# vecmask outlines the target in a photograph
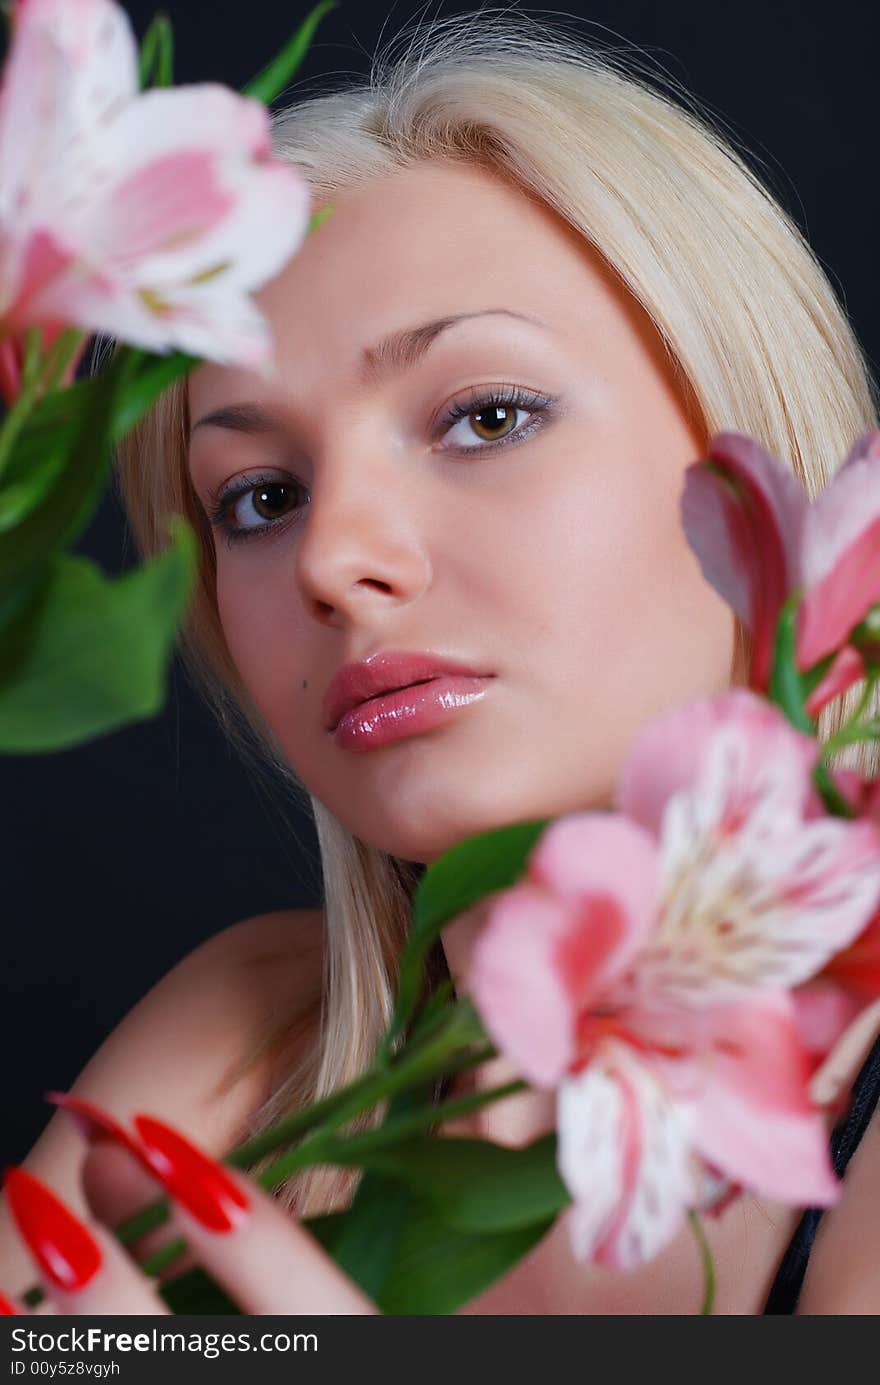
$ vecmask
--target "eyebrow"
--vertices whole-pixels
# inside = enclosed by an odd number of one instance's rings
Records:
[[[391,333],[372,346],[364,349],[358,374],[359,383],[364,387],[375,386],[383,380],[411,369],[425,356],[433,343],[445,330],[462,321],[492,315],[502,315],[525,321],[546,329],[547,324],[534,316],[504,308],[449,315]],[[280,425],[277,417],[263,406],[247,403],[235,403],[210,412],[197,421],[191,430],[190,437],[198,429],[208,425],[251,434],[277,431]]]

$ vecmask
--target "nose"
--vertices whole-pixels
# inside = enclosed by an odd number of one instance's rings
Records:
[[[345,456],[335,460],[325,455],[320,464],[296,552],[297,579],[306,608],[322,623],[339,626],[369,622],[382,610],[414,602],[430,583],[431,573],[420,514],[425,501],[416,494],[417,467],[401,453],[391,456],[388,451],[358,449],[355,456],[350,445]]]

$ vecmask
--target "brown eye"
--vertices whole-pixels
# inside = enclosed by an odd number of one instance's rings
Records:
[[[505,385],[486,392],[473,391],[469,397],[453,404],[439,425],[439,432],[449,443],[441,450],[453,450],[463,454],[484,452],[530,436],[543,422],[543,416],[549,413],[558,396],[547,397],[519,387]],[[524,426],[518,416],[532,414],[532,421]]]
[[[517,409],[508,405],[494,405],[489,407],[474,411],[467,415],[468,419],[473,421],[471,425],[478,436],[484,436],[488,442],[503,436],[515,426]]]
[[[251,497],[254,509],[260,517],[269,520],[276,519],[288,509],[293,500],[293,487],[288,483],[279,481],[260,485],[248,493]]]
[[[303,504],[302,498],[308,493],[301,483],[295,480],[260,476],[242,479],[221,495],[210,515],[212,525],[224,534],[228,544],[251,538],[275,530],[287,514],[293,513],[295,519]]]

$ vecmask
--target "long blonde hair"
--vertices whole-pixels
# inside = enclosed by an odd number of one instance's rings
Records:
[[[856,437],[877,425],[877,393],[866,360],[824,271],[793,221],[711,117],[663,75],[644,73],[639,56],[601,52],[584,37],[517,12],[482,10],[414,26],[406,52],[393,52],[406,30],[375,56],[369,77],[296,101],[273,117],[274,152],[300,166],[318,207],[339,191],[428,159],[462,160],[483,166],[550,207],[599,251],[656,325],[684,393],[699,414],[707,436],[727,428],[753,436],[792,466],[812,497],[824,487]],[[299,1049],[282,1083],[252,1116],[242,1140],[353,1078],[368,1064],[389,1017],[399,951],[407,930],[417,870],[358,839],[301,784],[248,695],[226,648],[217,612],[213,537],[187,477],[187,389],[182,381],[169,389],[119,447],[116,477],[137,547],[146,556],[166,546],[165,516],[183,512],[200,536],[200,578],[179,647],[184,666],[249,767],[286,787],[292,802],[311,805],[320,848],[326,928],[322,993],[292,1001],[292,1012],[242,1064],[238,1073],[295,1039],[311,1016],[321,1015],[314,1041]],[[275,1190],[281,1200],[304,1216],[343,1205],[356,1180],[348,1173],[322,1168],[296,1177]],[[827,708],[819,721],[823,741],[851,713],[862,683]],[[834,762],[877,772],[876,746],[852,746]],[[734,666],[742,668],[751,648],[748,633],[737,621]]]

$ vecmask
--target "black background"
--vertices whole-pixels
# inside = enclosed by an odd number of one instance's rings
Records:
[[[162,715],[57,755],[0,758],[0,793],[4,963],[0,968],[0,1032],[6,1059],[0,1161],[21,1161],[51,1115],[42,1091],[68,1088],[98,1045],[140,996],[193,946],[228,924],[258,912],[320,904],[320,880],[313,824],[300,816],[292,841],[265,796],[250,783],[176,665],[171,670],[167,704]],[[513,4],[535,18],[579,17],[578,31],[614,48],[629,48],[686,87],[726,128],[808,235],[873,363],[880,359],[880,290],[878,286],[876,198],[878,126],[876,55],[880,28],[876,5],[846,0],[827,6],[812,0],[742,0],[722,7],[701,0],[580,2],[555,10]],[[270,0],[179,0],[168,5],[175,31],[175,81],[214,80],[239,88],[275,54],[312,6]],[[414,20],[488,8],[477,4],[373,4],[349,0],[325,16],[286,99],[368,71],[373,51]],[[131,564],[121,513],[109,495],[77,548],[114,573]],[[133,0],[125,6],[141,38],[156,5]]]

